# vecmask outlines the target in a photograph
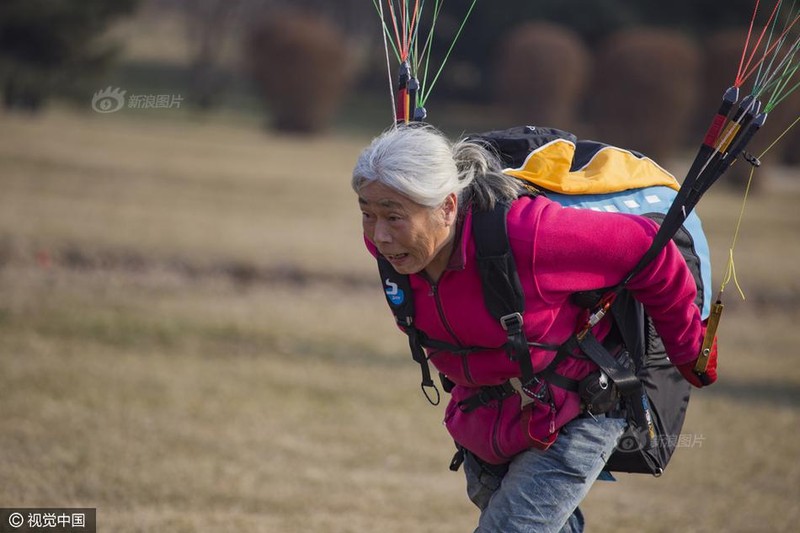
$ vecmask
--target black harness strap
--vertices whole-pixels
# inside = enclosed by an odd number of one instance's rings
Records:
[[[623,366],[592,334],[588,334],[579,342],[581,350],[602,370],[617,387],[625,406],[628,410],[628,420],[635,425],[639,436],[642,449],[650,449],[655,443],[655,428],[647,395],[642,382],[635,374],[634,369]]]
[[[426,398],[431,404],[436,405],[440,403],[441,395],[432,378],[424,348],[424,335],[414,324],[415,313],[413,299],[413,294],[408,276],[398,274],[386,259],[379,256],[378,261],[379,270],[386,298],[398,324],[408,336],[410,350],[414,361],[419,364],[421,371],[421,389]],[[432,389],[432,396],[428,389]]]
[[[579,346],[574,335],[558,347],[555,356],[544,370],[540,374],[542,378],[553,385],[574,392],[578,392],[579,388],[579,381],[571,379],[556,373],[555,370],[558,365],[568,357],[576,357],[579,350]]]
[[[510,204],[497,202],[492,211],[474,211],[472,221],[473,236],[477,251],[477,261],[482,281],[487,281],[483,285],[484,301],[489,313],[499,320],[508,315],[524,312],[525,303],[524,295],[517,271],[515,261],[510,249],[507,227],[507,217]]]
[[[460,346],[443,341],[429,338],[420,332],[421,334],[421,345],[426,348],[431,348],[435,350],[445,351],[455,355],[462,356],[470,355],[477,352],[493,350],[498,348],[471,346]]]
[[[412,325],[408,325],[406,328],[413,360],[420,365],[422,378],[421,383],[421,390],[425,396],[432,405],[438,405],[440,402],[440,393],[433,380],[430,371],[427,358],[421,340],[422,332]],[[436,395],[432,398],[427,388],[431,388]]]
[[[494,386],[485,386],[480,388],[480,392],[466,398],[458,403],[458,407],[464,412],[470,412],[480,407],[488,406],[491,402],[502,401],[515,394],[518,391],[512,386],[510,382],[506,382],[502,384]]]
[[[582,352],[607,374],[609,378],[617,387],[621,395],[625,397],[643,393],[643,387],[641,382],[631,369],[626,368],[614,357],[609,352],[592,334],[587,334],[582,340],[577,341]],[[570,340],[576,339],[574,335]]]
[[[510,204],[497,202],[491,211],[474,211],[472,223],[473,236],[476,247],[476,255],[486,308],[491,315],[500,322],[507,334],[506,352],[511,360],[515,361],[519,364],[524,387],[532,385],[536,380],[531,361],[528,343],[524,330],[523,312],[525,307],[524,294],[510,247],[507,228],[507,217]]]

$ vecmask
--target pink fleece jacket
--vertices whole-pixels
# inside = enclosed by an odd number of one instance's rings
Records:
[[[423,274],[410,275],[417,325],[428,337],[463,346],[497,347],[463,356],[439,350],[428,350],[430,362],[456,384],[445,414],[445,424],[455,440],[487,461],[500,464],[529,446],[545,448],[554,442],[559,428],[580,414],[578,394],[550,386],[550,402],[522,407],[517,394],[499,404],[466,413],[457,408],[457,402],[474,394],[479,386],[499,384],[520,375],[519,365],[509,359],[503,348],[507,334],[485,308],[472,235],[470,211],[464,215],[460,236],[446,271],[435,285]],[[571,303],[570,296],[574,292],[612,286],[629,273],[651,244],[658,227],[645,217],[566,208],[541,196],[535,198],[523,197],[514,202],[508,214],[508,235],[525,296],[524,326],[529,341],[550,344],[562,344],[584,321],[585,310]],[[674,365],[696,359],[703,338],[700,313],[694,302],[696,290],[694,280],[677,248],[672,243],[628,285],[652,318]],[[568,358],[555,369],[560,374],[577,380],[597,368],[590,361]],[[531,348],[531,358],[535,371],[543,370],[555,355],[553,351]],[[606,320],[595,327],[595,333],[601,340],[610,328]],[[378,253],[372,243],[366,242],[373,254]]]

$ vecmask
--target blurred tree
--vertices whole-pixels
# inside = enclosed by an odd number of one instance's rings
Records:
[[[191,53],[190,73],[193,96],[192,100],[200,109],[209,109],[217,103],[226,82],[219,70],[220,55],[225,40],[244,4],[244,0],[181,0],[179,6],[185,16]]]
[[[324,15],[314,11],[292,9],[284,12],[273,12],[259,22],[254,22],[249,30],[246,41],[246,51],[250,71],[259,91],[270,109],[274,128],[280,131],[308,134],[320,132],[329,126],[351,83],[354,66],[350,48],[341,29]]]
[[[500,108],[506,110],[515,122],[551,126],[574,131],[576,127],[574,114],[584,94],[589,75],[589,54],[580,38],[572,31],[563,26],[547,22],[529,22],[516,27],[505,35],[496,64],[494,79],[494,92]]]
[[[671,0],[667,2],[660,0],[636,0],[635,4],[639,10],[641,22],[651,25],[664,26],[683,29],[696,36],[701,36],[723,28],[736,27],[748,24],[755,5],[755,0]],[[774,1],[761,6],[760,13],[765,19],[769,14],[769,10],[774,6]]]
[[[209,109],[220,103],[224,92],[233,80],[225,64],[224,49],[233,42],[240,42],[247,38],[253,25],[262,23],[266,18],[277,16],[287,9],[303,10],[326,18],[338,27],[349,42],[361,41],[362,46],[352,46],[353,50],[363,54],[371,48],[363,44],[366,39],[365,35],[377,30],[370,25],[364,24],[364,20],[373,14],[374,8],[370,0],[338,0],[334,3],[327,0],[144,0],[160,8],[179,12],[185,24],[190,64],[189,80],[191,84],[192,102],[201,109]],[[246,50],[242,50],[242,63],[249,64]]]
[[[99,41],[110,22],[121,16],[132,13],[138,0],[3,0],[0,4],[0,88],[6,108],[39,109],[58,84],[84,74],[96,71],[108,63],[117,49],[113,46]]]
[[[638,27],[621,31],[605,41],[596,52],[594,78],[591,83],[593,89],[589,98],[589,111],[597,137],[618,146],[639,151],[659,161],[676,154],[684,145],[688,128],[696,108],[700,82],[701,55],[694,41],[678,31],[660,28]]]

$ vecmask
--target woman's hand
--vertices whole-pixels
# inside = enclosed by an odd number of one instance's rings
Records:
[[[698,359],[682,364],[676,366],[686,380],[695,387],[700,388],[714,383],[717,379],[717,338],[715,335],[709,354],[706,370],[700,374],[694,370]]]

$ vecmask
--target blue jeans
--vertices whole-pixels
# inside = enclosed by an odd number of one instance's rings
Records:
[[[518,454],[506,465],[497,466],[484,464],[469,453],[465,454],[464,467],[467,479],[467,491],[470,498],[481,510],[479,525],[474,533],[509,533],[582,532],[584,527],[584,520],[578,506],[585,497],[611,455],[626,426],[625,419],[601,417],[577,418],[563,427],[555,443],[546,451],[531,449]]]

